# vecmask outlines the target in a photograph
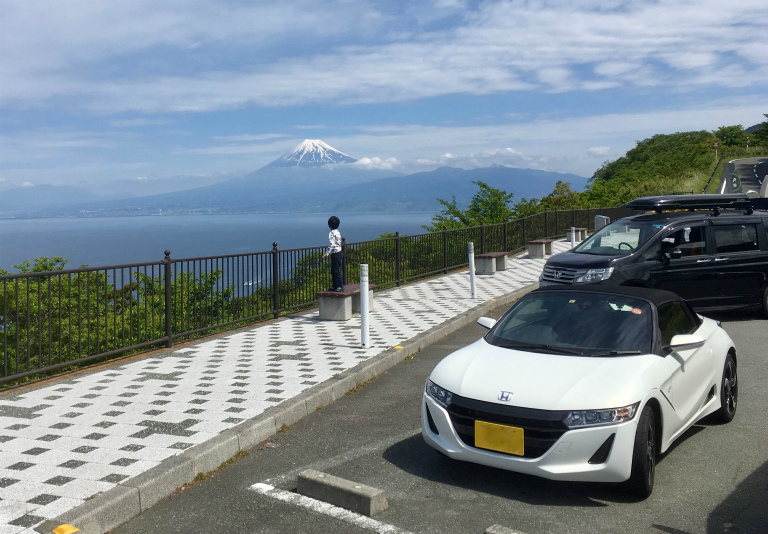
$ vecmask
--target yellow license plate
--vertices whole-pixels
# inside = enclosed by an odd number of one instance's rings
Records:
[[[475,447],[521,456],[524,456],[524,430],[520,428],[480,421],[475,421]]]

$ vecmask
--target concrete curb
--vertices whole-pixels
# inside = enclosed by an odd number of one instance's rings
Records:
[[[429,345],[445,337],[452,332],[475,321],[498,307],[508,305],[539,286],[533,283],[516,291],[482,303],[444,323],[420,334],[403,343],[400,348],[391,348],[304,391],[300,398],[292,398],[266,410],[261,414],[223,432],[211,440],[193,447],[176,456],[169,458],[147,471],[122,483],[51,520],[45,521],[34,529],[38,532],[48,534],[61,525],[66,524],[75,526],[84,534],[103,534],[138,515],[185,484],[193,481],[197,474],[212,471],[241,451],[247,451],[272,436],[285,425],[289,426],[316,410],[342,397],[357,385],[377,376]]]
[[[374,516],[388,509],[388,503],[384,492],[378,489],[314,470],[309,469],[299,474],[297,481],[297,493],[318,500],[370,517]]]

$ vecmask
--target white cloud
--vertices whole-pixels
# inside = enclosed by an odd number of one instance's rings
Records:
[[[364,169],[393,170],[401,168],[402,164],[398,159],[393,157],[384,159],[377,157],[364,157],[351,164],[352,166]]]
[[[257,5],[197,0],[87,2],[75,0],[67,2],[20,2],[9,4],[0,38],[0,76],[5,81],[1,105],[40,105],[53,98],[75,96],[81,104],[105,112],[206,111],[253,106],[292,106],[316,103],[390,102],[454,94],[483,94],[532,90],[550,92],[661,85],[676,89],[732,84],[732,77],[707,75],[728,66],[738,68],[743,85],[767,86],[760,66],[768,65],[768,35],[762,22],[768,18],[768,6],[764,0],[740,0],[738,9],[723,13],[717,0],[616,2],[525,3],[497,0],[466,8],[463,2],[437,1],[440,13],[437,19],[424,20],[419,10],[398,11],[356,0],[318,4],[309,0],[284,2],[269,10]]]
[[[244,142],[265,141],[271,141],[277,139],[282,139],[288,137],[286,134],[268,133],[266,134],[247,134],[228,136],[218,136],[211,138],[218,141]]]
[[[33,183],[29,181],[26,181],[21,184],[22,187],[34,187],[34,185]]]
[[[164,125],[169,123],[169,121],[165,120],[138,118],[136,119],[127,119],[115,120],[111,122],[111,126],[123,128],[137,127],[160,125]]]
[[[606,146],[594,146],[596,147],[591,147],[587,149],[587,153],[591,156],[598,157],[603,157],[607,155],[610,151],[610,147]]]

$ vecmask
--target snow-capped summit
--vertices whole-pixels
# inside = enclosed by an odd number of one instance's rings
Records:
[[[314,139],[306,139],[292,150],[271,163],[266,167],[315,167],[332,163],[354,163],[356,159],[335,149],[329,145],[320,140]]]

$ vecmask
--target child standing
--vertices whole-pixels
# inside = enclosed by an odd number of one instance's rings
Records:
[[[331,259],[331,264],[332,286],[328,291],[342,292],[344,290],[341,272],[341,267],[343,256],[341,245],[341,235],[338,229],[340,222],[339,218],[335,216],[331,216],[328,221],[328,226],[330,230],[329,237],[329,245],[325,254],[322,255],[323,259],[330,255]]]

